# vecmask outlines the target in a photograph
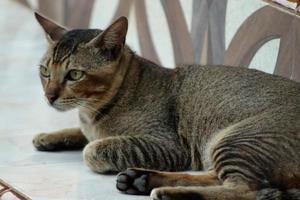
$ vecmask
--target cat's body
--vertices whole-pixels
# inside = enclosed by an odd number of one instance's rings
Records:
[[[221,66],[182,66],[176,69],[166,69],[136,55],[128,47],[120,45],[124,42],[124,19],[119,20],[103,33],[101,37],[94,39],[100,31],[79,32],[82,39],[78,39],[78,32],[70,31],[61,35],[53,32],[62,29],[52,29],[56,26],[38,15],[38,19],[51,38],[59,37],[59,43],[54,43],[41,65],[52,63],[61,68],[68,68],[69,63],[82,63],[89,66],[84,77],[78,83],[74,82],[80,72],[73,73],[72,84],[54,87],[45,71],[42,80],[47,98],[54,107],[62,109],[62,103],[56,104],[57,94],[71,93],[73,94],[61,99],[67,99],[79,107],[80,129],[67,129],[48,135],[43,134],[36,137],[34,141],[35,146],[41,150],[55,150],[82,147],[89,141],[84,150],[84,158],[87,165],[95,172],[122,171],[130,167],[135,167],[168,171],[175,171],[192,169],[207,171],[204,175],[192,176],[137,169],[128,170],[120,174],[117,181],[118,189],[130,194],[147,194],[154,188],[165,186],[195,186],[191,187],[159,188],[152,191],[152,199],[255,199],[255,195],[261,199],[289,198],[298,199],[300,184],[300,84],[283,78],[244,68]],[[69,46],[70,38],[75,45],[71,47],[80,49],[71,51],[67,60],[62,56],[61,62],[54,63],[51,55],[59,55],[59,46],[63,49]],[[96,41],[102,53],[94,60],[85,59],[89,52],[96,53],[93,49],[84,50],[80,48],[90,48]],[[290,191],[284,193],[264,188],[276,188]],[[80,94],[76,101],[70,97]],[[93,71],[98,65],[105,66]],[[79,101],[84,97],[86,102]]]

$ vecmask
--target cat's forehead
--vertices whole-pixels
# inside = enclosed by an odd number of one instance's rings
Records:
[[[61,40],[56,43],[52,49],[51,54],[53,61],[53,63],[58,63],[56,64],[62,63],[69,57],[73,54],[76,53],[77,49],[80,44],[89,42],[91,40],[103,31],[96,29],[83,29],[85,30],[75,29],[77,30],[72,30],[67,32],[61,39]]]

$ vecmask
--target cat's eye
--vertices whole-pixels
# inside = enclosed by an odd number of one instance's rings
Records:
[[[50,70],[47,68],[43,66],[40,66],[40,74],[44,77],[50,77]]]
[[[73,81],[77,81],[83,78],[84,74],[84,72],[79,70],[70,70],[67,75],[66,78],[68,80]]]

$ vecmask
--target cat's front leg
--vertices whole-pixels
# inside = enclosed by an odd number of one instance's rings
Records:
[[[35,136],[33,140],[33,144],[36,148],[37,150],[44,151],[52,151],[69,150],[82,149],[88,142],[86,138],[84,136],[79,128],[72,128],[68,129],[65,129],[61,130],[51,133],[41,133]]]
[[[156,137],[151,135],[140,135],[138,136],[124,136],[112,137],[96,140],[88,144],[83,151],[84,160],[88,167],[92,170],[99,173],[114,172],[119,172],[132,167],[170,171],[177,171],[189,169],[191,159],[187,150],[178,142],[169,138]]]

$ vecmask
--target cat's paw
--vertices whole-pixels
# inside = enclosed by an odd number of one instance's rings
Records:
[[[170,200],[170,197],[166,194],[165,194],[164,190],[162,190],[159,188],[157,189],[152,190],[151,194],[150,195],[151,200]]]
[[[44,133],[39,133],[41,134],[36,135],[33,140],[33,144],[37,150],[42,151],[54,151],[58,148],[56,147],[60,144],[58,144],[54,142],[53,141],[52,135]]]
[[[159,188],[153,189],[150,195],[150,198],[153,200],[185,200],[200,199],[204,199],[200,194],[196,193],[193,191],[186,190],[184,187],[163,187]]]
[[[130,168],[125,171],[118,174],[116,186],[118,190],[127,194],[140,195],[145,195],[150,194],[150,193],[152,189],[150,185],[149,184],[149,178],[153,172],[154,173],[156,172],[154,171],[139,169],[134,169]]]

